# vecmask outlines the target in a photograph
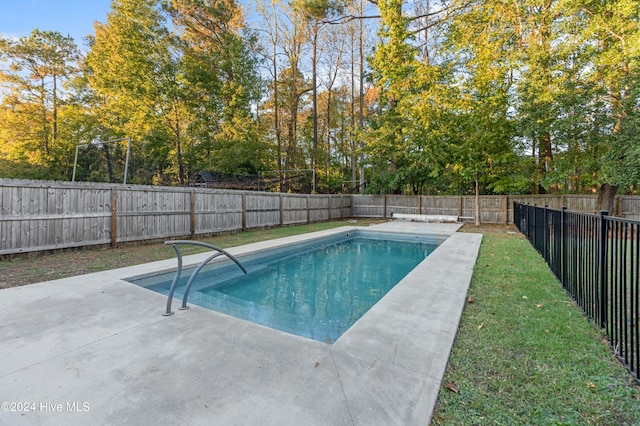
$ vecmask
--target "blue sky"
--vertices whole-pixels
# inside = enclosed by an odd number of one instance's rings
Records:
[[[105,22],[107,14],[110,10],[111,0],[0,0],[0,33],[5,37],[15,37],[28,36],[33,29],[57,31],[64,35],[71,35],[79,47],[84,48],[83,37],[89,34],[93,34],[93,21]]]

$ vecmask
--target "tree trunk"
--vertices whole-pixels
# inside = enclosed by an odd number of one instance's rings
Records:
[[[365,38],[363,24],[362,20],[360,20],[359,25],[359,100],[358,127],[361,131],[364,127],[364,97],[365,59],[365,51],[364,44]],[[361,194],[364,194],[365,188],[364,154],[360,152],[360,182],[359,186]],[[361,139],[359,144],[361,151],[364,147],[364,141]]]
[[[276,46],[274,42],[273,65],[274,79],[273,83],[274,111],[274,127],[276,139],[277,151],[277,168],[278,172],[277,176],[279,176],[279,171],[283,168],[282,153],[282,147],[281,132],[279,118],[279,98],[277,68],[276,51]]]
[[[326,138],[327,144],[326,151],[327,155],[325,161],[326,174],[329,176],[329,172],[331,165],[331,93],[332,87],[329,87],[327,93],[327,101],[326,120],[327,118],[326,125]]]
[[[57,86],[57,79],[55,75],[53,75],[52,104],[52,135],[51,142],[55,150],[57,146],[58,130],[58,109]]]
[[[185,178],[185,171],[183,158],[182,151],[182,146],[180,126],[180,117],[177,105],[174,105],[174,110],[175,122],[174,129],[176,152],[177,156],[178,170],[178,175],[180,186],[185,186],[186,183]]]
[[[544,159],[544,177],[548,176],[553,170],[553,151],[551,139],[551,136],[549,132],[545,132],[542,138],[543,149]],[[551,184],[550,182],[549,193],[554,194],[558,192],[558,188],[556,183],[552,182]]]
[[[608,184],[604,183],[600,187],[596,204],[596,214],[605,209],[610,215],[614,215],[614,205],[615,199],[617,192],[618,186]]]
[[[312,87],[313,131],[313,146],[311,162],[311,168],[316,170],[318,155],[318,113],[317,90],[317,50],[318,32],[319,28],[316,20],[313,31],[313,45],[311,62],[312,60]]]
[[[356,120],[355,107],[356,103],[355,90],[355,55],[351,54],[351,119],[350,142],[350,164],[352,185],[350,189],[351,192],[355,192],[358,188],[357,179],[358,178],[357,163],[356,136]],[[354,47],[352,42],[352,51],[354,51],[353,47]]]
[[[49,157],[49,140],[50,132],[47,117],[46,97],[45,82],[44,78],[41,79],[39,98],[40,97],[41,108],[42,118],[42,150],[45,161],[48,161]]]

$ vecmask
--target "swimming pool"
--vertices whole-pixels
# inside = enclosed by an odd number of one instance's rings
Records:
[[[409,272],[429,255],[443,241],[440,237],[412,234],[388,233],[357,230],[285,246],[238,257],[249,273],[245,275],[229,260],[216,262],[202,270],[193,283],[189,297],[191,303],[229,315],[290,333],[332,344]],[[136,277],[126,280],[162,294],[168,294],[175,271],[150,276]],[[186,269],[176,289],[176,297],[181,298],[191,271]]]

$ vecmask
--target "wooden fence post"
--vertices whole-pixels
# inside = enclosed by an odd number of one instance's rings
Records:
[[[117,188],[114,186],[111,190],[111,246],[116,248],[117,242]]]
[[[310,214],[310,196],[308,195],[306,196],[307,206],[307,224],[309,224],[311,223]]]
[[[617,196],[616,199],[617,200],[616,205],[616,211],[615,216],[622,217],[622,198],[619,196]]]
[[[279,195],[279,220],[280,226],[283,226],[284,222],[284,209],[283,202],[284,196],[281,192]]]
[[[244,191],[242,194],[242,230],[245,231],[247,230],[247,215],[246,198],[246,194]]]
[[[195,208],[196,204],[195,195],[195,190],[192,189],[190,193],[190,234],[192,238],[195,236],[196,226],[196,212]]]
[[[383,200],[383,212],[382,217],[385,218],[387,217],[387,196],[385,193]]]
[[[509,223],[508,208],[508,198],[505,194],[505,196],[503,196],[503,207],[504,223],[505,225]]]

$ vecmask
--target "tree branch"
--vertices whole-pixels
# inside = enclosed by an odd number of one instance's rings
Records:
[[[376,19],[380,18],[380,15],[368,15],[364,16],[352,15],[345,15],[335,19],[322,21],[323,24],[338,25],[344,24],[355,20]]]

